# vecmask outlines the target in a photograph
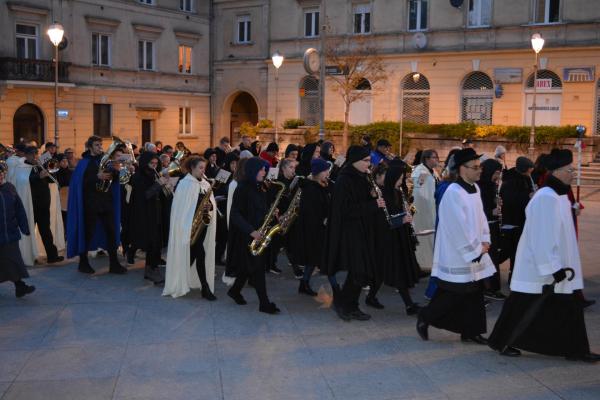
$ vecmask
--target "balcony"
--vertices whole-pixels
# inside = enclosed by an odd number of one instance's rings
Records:
[[[0,80],[11,81],[26,81],[49,82],[54,82],[54,62],[49,60],[18,59],[16,58],[0,57]],[[64,62],[59,62],[59,82],[68,82],[69,76],[69,67],[70,63]]]

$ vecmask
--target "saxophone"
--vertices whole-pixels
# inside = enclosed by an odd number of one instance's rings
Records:
[[[206,209],[206,205],[210,202],[210,199],[217,181],[213,181],[210,187],[204,194],[202,200],[198,204],[195,211],[192,222],[191,235],[191,240],[190,244],[193,245],[195,244],[206,227],[210,224],[212,217],[210,211]]]
[[[271,228],[271,224],[275,215],[275,211],[286,188],[282,182],[272,181],[271,184],[279,187],[276,197],[261,226],[258,231],[261,235],[261,240],[253,239],[249,246],[250,253],[254,256],[258,256],[261,255],[270,243],[274,235],[281,230],[281,225],[277,224]]]

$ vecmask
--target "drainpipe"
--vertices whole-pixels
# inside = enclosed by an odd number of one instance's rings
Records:
[[[214,147],[216,142],[215,138],[215,134],[214,121],[215,123],[214,106],[215,87],[214,78],[214,43],[213,45],[214,37],[214,0],[210,0],[209,5],[209,78],[209,115],[210,137],[210,147]]]

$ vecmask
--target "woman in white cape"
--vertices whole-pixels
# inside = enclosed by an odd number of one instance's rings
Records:
[[[179,182],[174,195],[171,212],[165,282],[165,286],[162,295],[176,297],[185,296],[191,289],[202,288],[202,296],[208,300],[215,300],[214,291],[215,259],[216,220],[216,203],[213,195],[210,196],[211,222],[205,229],[195,246],[191,246],[191,232],[193,218],[198,204],[210,188],[209,182],[203,178],[207,162],[204,158],[197,156],[191,156],[186,159],[184,167],[189,173]]]

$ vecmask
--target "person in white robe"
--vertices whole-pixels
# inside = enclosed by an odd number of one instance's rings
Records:
[[[437,278],[438,287],[430,303],[420,312],[417,324],[417,331],[423,340],[428,340],[428,325],[460,334],[462,342],[473,342],[479,344],[487,344],[487,340],[480,335],[486,332],[486,314],[483,293],[483,280],[496,272],[488,252],[490,245],[490,234],[478,187],[475,182],[480,179],[481,171],[479,157],[473,149],[467,148],[454,153],[454,160],[460,176],[455,183],[450,184],[443,197],[439,206],[439,221],[435,241],[435,251],[431,276]]]
[[[568,197],[570,186],[574,173],[572,154],[570,150],[553,149],[548,160],[548,168],[551,172],[546,181],[545,186],[536,192],[525,209],[526,217],[524,228],[518,245],[510,287],[512,292],[504,305],[490,338],[490,347],[507,356],[518,356],[522,353],[518,349],[549,355],[563,356],[569,359],[590,362],[600,361],[600,355],[591,352],[586,330],[582,303],[575,291],[583,289],[583,277],[571,203]],[[539,307],[530,319],[523,318],[535,303]],[[543,293],[548,294],[542,300]]]
[[[215,258],[216,223],[216,201],[211,193],[207,211],[210,209],[211,220],[202,233],[196,244],[192,245],[191,240],[192,221],[197,207],[211,186],[204,177],[204,173],[207,163],[204,158],[197,156],[191,156],[186,159],[186,170],[190,172],[179,182],[174,194],[171,212],[165,281],[165,285],[162,295],[175,298],[186,295],[191,289],[201,288],[203,297],[208,300],[216,300],[214,293]]]
[[[10,183],[15,184],[15,176],[17,169],[19,165],[23,164],[24,160],[24,151],[26,148],[26,146],[22,144],[17,144],[14,148],[16,152],[6,159],[6,163],[8,168],[6,180]]]
[[[15,165],[13,173],[10,174],[12,180],[11,182],[15,187],[25,209],[30,232],[35,232],[35,226],[33,206],[29,181],[29,177],[31,173],[32,166],[22,162]],[[22,235],[19,241],[19,246],[24,263],[28,266],[33,266],[37,258],[40,255],[35,235]]]
[[[413,218],[413,224],[416,232],[435,230],[436,216],[435,190],[440,178],[435,168],[438,166],[439,160],[438,153],[434,150],[426,150],[422,152],[421,160],[421,164],[415,167],[411,175],[413,186],[414,205],[417,210]],[[433,261],[434,235],[419,236],[419,243],[416,249],[416,256],[420,266],[424,270],[431,270]]]

